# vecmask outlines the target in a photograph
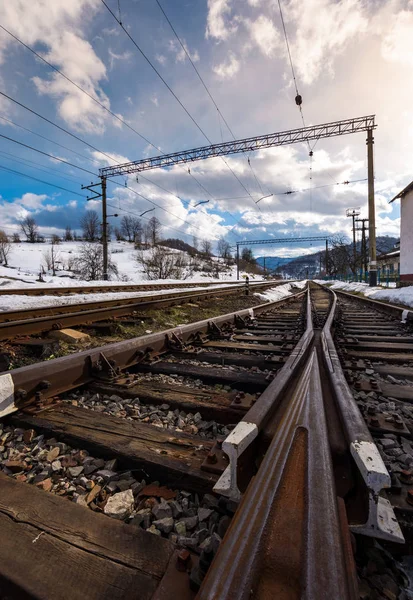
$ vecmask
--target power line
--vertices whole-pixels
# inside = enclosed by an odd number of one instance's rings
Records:
[[[212,144],[212,142],[185,106],[153,64],[140,47],[128,31],[118,19],[115,14],[106,3],[105,0],[101,0],[101,2],[119,25],[142,56],[154,71],[164,84],[197,128],[209,143]],[[221,157],[224,162],[239,183],[247,193],[253,199],[249,191],[241,181],[225,159]]]
[[[156,149],[162,154],[165,154],[161,149],[137,131],[126,122],[101,103],[80,86],[73,81],[60,70],[46,60],[34,50],[0,24],[1,28],[23,46],[43,62],[71,83],[78,89],[85,94],[110,114],[133,131],[151,146]],[[116,160],[105,153],[99,150],[92,145],[60,126],[9,96],[3,92],[0,91],[0,95],[13,102],[67,134],[96,151],[108,157],[116,163]],[[205,187],[193,174],[189,173],[192,178],[196,181],[199,186],[203,190],[214,199],[213,195],[208,191]],[[243,188],[249,193],[245,187]],[[236,218],[231,215],[235,219]]]
[[[96,177],[97,177],[97,174],[74,164],[52,155],[34,147],[4,135],[0,133],[0,137],[8,140],[53,159],[88,173]],[[187,223],[185,220],[164,208],[131,188],[127,187],[133,192],[149,202],[182,221]],[[99,153],[104,155],[112,161],[116,163],[115,159],[106,153],[101,151],[80,138],[73,136],[83,143],[89,146]],[[61,129],[58,125],[36,113],[36,115],[46,120],[51,124]],[[29,108],[16,101],[17,103],[31,112],[35,112]],[[71,133],[64,130],[67,134],[72,135]],[[193,227],[202,230],[194,225],[192,225]],[[173,195],[172,192],[168,192]],[[189,222],[188,226],[191,226]],[[116,182],[117,185],[120,185]]]
[[[64,149],[73,153],[81,158],[85,159],[89,161],[98,163],[98,162],[75,151],[51,139],[44,136],[13,121],[7,118],[0,114],[0,119],[6,121],[14,126],[24,130],[43,139],[56,145]],[[27,110],[31,110],[30,109],[21,105],[21,106]],[[39,115],[36,115],[42,118],[44,118]],[[8,99],[11,100],[10,96]]]
[[[76,168],[89,174],[91,174],[97,177],[95,173],[69,162],[65,160],[54,156],[32,146],[23,143],[0,133],[0,137],[7,140],[22,146],[39,153],[44,155],[57,161],[70,166]]]
[[[17,174],[24,177],[34,180],[43,184],[48,185],[55,188],[60,189],[83,198],[87,197],[74,191],[43,180],[41,180],[29,175],[9,168],[4,166],[0,165],[0,169]]]
[[[12,160],[13,162],[17,162],[25,165],[30,168],[39,170],[48,173],[57,173],[61,179],[65,179],[72,182],[80,183],[79,180],[72,177],[67,177],[63,176],[60,172],[55,169],[47,168],[41,168],[45,166],[40,163],[26,159],[21,158],[11,153],[6,152],[0,149],[0,154],[4,156],[7,160]],[[30,165],[37,165],[34,167]]]
[[[185,46],[182,42],[168,17],[159,1],[160,0],[155,0],[168,23],[179,43],[188,58],[198,77],[218,112],[226,126],[231,135],[235,140],[235,136],[213,97],[203,79],[198,70]]]
[[[144,136],[136,130],[123,119],[117,115],[112,111],[108,108],[96,98],[90,94],[66,75],[60,70],[56,67],[50,63],[34,50],[17,37],[4,27],[5,26],[0,25],[1,30],[2,29],[33,54],[52,69],[63,77],[78,89],[85,94],[103,109],[107,111],[110,114],[116,119],[135,133],[148,144],[159,150],[157,147]]]

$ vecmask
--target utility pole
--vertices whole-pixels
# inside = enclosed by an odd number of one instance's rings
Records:
[[[107,228],[107,213],[106,196],[107,184],[106,177],[101,176],[102,202],[102,235],[103,257],[103,278],[106,282],[108,279],[108,251]]]
[[[237,242],[237,252],[236,256],[237,270],[237,280],[239,280],[239,273],[240,269],[239,260],[239,245]]]
[[[81,186],[82,189],[86,189],[93,192],[95,196],[87,197],[87,201],[98,199],[102,199],[102,239],[103,261],[103,278],[106,282],[108,279],[108,244],[107,227],[108,223],[107,220],[108,216],[118,217],[118,214],[111,215],[107,215],[107,205],[106,201],[107,197],[107,180],[106,176],[100,176],[100,182],[86,186]],[[94,188],[99,186],[101,187],[101,193],[97,192]]]
[[[368,169],[368,187],[369,231],[369,283],[370,287],[377,285],[377,272],[376,249],[375,213],[374,181],[373,143],[374,145],[373,130],[374,129],[370,128],[367,131],[367,147]]]
[[[264,255],[263,260],[263,264],[264,276],[264,280],[266,276],[266,258]]]
[[[326,239],[326,243],[325,258],[325,271],[327,277],[329,270],[328,250],[328,239]]]
[[[360,209],[359,207],[357,208],[350,208],[346,210],[346,216],[348,217],[352,217],[353,244],[353,258],[354,270],[354,274],[356,277],[357,267],[357,262],[356,239],[356,233],[355,218],[360,215]]]
[[[366,235],[367,226],[364,224],[370,220],[366,218],[362,218],[364,219],[355,219],[355,222],[359,222],[362,223],[361,230],[362,233],[361,248],[363,279],[364,279],[366,271],[367,271],[367,250]],[[358,232],[361,229],[357,229]]]

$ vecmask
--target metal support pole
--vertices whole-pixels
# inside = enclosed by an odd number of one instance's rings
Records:
[[[266,259],[265,255],[263,259],[264,263],[263,261],[264,278],[265,280],[266,274]]]
[[[374,173],[373,150],[374,139],[373,137],[373,129],[368,129],[367,134],[367,147],[368,169],[368,197],[369,219],[369,285],[373,286],[377,285],[377,273],[376,250],[375,214],[374,183]]]
[[[353,258],[354,268],[353,266],[354,272],[354,276],[356,280],[356,274],[357,268],[356,264],[357,264],[356,243],[356,235],[355,218],[355,214],[354,210],[352,215],[353,235]]]
[[[102,235],[103,257],[103,278],[106,282],[108,279],[108,251],[107,228],[107,217],[106,194],[106,188],[107,184],[106,177],[102,176],[101,178],[102,192]]]
[[[237,266],[237,280],[239,280],[239,271],[240,273],[239,264],[239,245],[237,242],[237,254],[236,258]]]
[[[329,268],[328,259],[328,239],[326,239],[326,243],[325,258],[325,273],[327,277]]]

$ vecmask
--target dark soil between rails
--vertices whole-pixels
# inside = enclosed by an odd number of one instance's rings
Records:
[[[43,355],[35,355],[26,347],[13,345],[6,342],[0,345],[0,354],[4,359],[0,371],[9,370],[71,354],[107,344],[133,338],[186,324],[256,306],[266,302],[253,294],[247,296],[243,293],[238,296],[225,296],[209,299],[205,304],[199,303],[185,303],[168,308],[145,311],[140,314],[125,318],[128,322],[123,324],[122,320],[115,321],[111,326],[111,331],[99,331],[99,324],[91,325],[87,327],[79,326],[74,329],[88,333],[90,338],[76,344],[70,344],[63,342],[55,345],[51,353],[46,345]],[[136,322],[131,324],[132,319]],[[48,337],[46,333],[43,337]]]

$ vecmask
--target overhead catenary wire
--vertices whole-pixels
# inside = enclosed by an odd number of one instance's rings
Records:
[[[29,167],[30,168],[45,172],[45,173],[52,174],[56,173],[60,179],[64,179],[71,182],[80,183],[79,179],[73,177],[67,176],[62,175],[62,173],[56,169],[54,169],[47,167],[41,163],[22,158],[11,153],[0,150],[0,154],[5,158],[14,162],[17,162]]]
[[[47,65],[77,88],[80,91],[90,98],[102,108],[135,133],[151,146],[162,154],[165,153],[156,145],[131,126],[123,119],[114,113],[97,99],[72,80],[59,69],[50,63],[34,50],[15,35],[5,28],[4,26],[0,25],[0,27],[16,41]],[[45,121],[59,129],[68,135],[80,141],[96,151],[105,155],[105,153],[103,153],[92,145],[86,142],[77,136],[26,106],[4,93],[0,91],[0,95],[4,97],[29,111]],[[199,187],[213,199],[214,199],[213,195],[207,189],[194,175],[190,173],[190,176],[195,180]],[[234,220],[235,220],[235,216],[231,215]],[[248,189],[244,188],[248,194]]]
[[[53,155],[7,136],[0,134],[0,137],[46,156],[61,163],[80,170],[92,175],[98,178],[98,174],[63,159],[56,157]],[[50,120],[37,113],[28,107],[4,94],[1,91],[0,93],[36,115],[50,124],[65,132],[91,148],[95,151],[105,156],[112,161],[116,163],[116,159],[92,145],[64,129]],[[147,201],[158,207],[162,210],[179,219],[186,223],[188,222],[151,200],[140,194],[132,188],[125,186],[130,190]],[[144,178],[157,187],[162,187],[147,178]],[[110,179],[108,180],[119,185],[119,183]],[[169,193],[174,194],[165,188],[162,188]],[[187,225],[197,228],[197,226],[189,224]]]
[[[221,118],[228,130],[234,140],[236,140],[235,135],[211,93],[209,89],[196,66],[191,57],[185,45],[180,38],[173,25],[170,19],[167,15],[159,0],[155,0],[157,4],[169,25],[177,40],[190,62],[194,70],[208,95],[216,109],[218,113],[218,117],[221,136],[221,141],[223,141],[222,131],[220,119]],[[256,181],[262,193],[261,183],[259,183],[256,175],[253,169],[248,156],[248,164]]]
[[[14,170],[2,165],[0,165],[0,169],[28,178],[49,186],[62,190],[81,197],[86,199],[86,196],[74,191],[43,180],[41,180],[30,175]]]
[[[61,158],[52,155],[34,147],[19,141],[7,136],[0,134],[0,137],[7,140],[39,153],[59,162],[70,166],[92,175],[97,176],[94,172],[74,164]]]
[[[120,21],[115,14],[104,0],[100,0],[105,7],[125,33],[130,40],[145,60],[164,84],[172,95],[200,132],[211,145],[213,143],[210,139],[173,90],[146,54],[142,50],[139,45]],[[225,159],[221,157],[223,161],[230,171],[250,197],[253,202],[254,202],[253,198],[249,191],[242,182]]]

